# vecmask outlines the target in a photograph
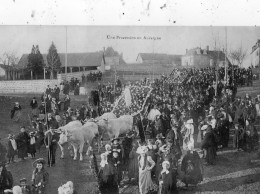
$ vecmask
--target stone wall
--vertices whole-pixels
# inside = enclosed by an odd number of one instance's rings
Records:
[[[57,79],[53,80],[25,80],[7,81],[0,81],[0,94],[4,94],[21,93],[34,93],[36,94],[44,92],[49,84],[52,89],[55,85],[59,85],[59,83]]]

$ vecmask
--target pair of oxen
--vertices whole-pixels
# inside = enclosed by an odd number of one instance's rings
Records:
[[[64,149],[66,144],[69,144],[69,147],[73,147],[73,155],[74,155],[73,159],[77,161],[77,156],[79,152],[81,162],[83,159],[83,149],[85,144],[88,144],[87,155],[92,149],[93,151],[93,146],[97,144],[98,148],[98,153],[103,145],[102,141],[105,134],[107,136],[111,139],[125,133],[129,132],[133,127],[133,117],[129,115],[124,115],[117,118],[115,114],[111,113],[106,113],[101,116],[93,120],[89,120],[82,124],[79,120],[72,121],[66,125],[59,128],[56,132],[60,133],[59,141],[58,143],[61,150],[61,158],[64,158]]]

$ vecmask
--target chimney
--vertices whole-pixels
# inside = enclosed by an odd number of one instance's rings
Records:
[[[188,53],[188,49],[186,49],[186,55]]]
[[[207,44],[206,49],[208,52],[209,50],[209,46]]]

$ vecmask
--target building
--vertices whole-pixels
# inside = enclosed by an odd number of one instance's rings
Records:
[[[16,65],[12,66],[0,64],[0,80],[16,80],[21,79],[21,69]]]
[[[106,56],[104,57],[105,61],[105,70],[109,70],[114,66],[119,66],[120,62],[120,60],[119,56]]]
[[[258,39],[256,43],[252,48],[251,55],[251,65],[254,67],[260,67],[260,39]]]
[[[219,64],[219,68],[220,67],[225,65],[225,60],[227,60],[227,63],[230,64],[229,60],[224,58],[226,58],[224,51],[215,51],[209,50],[209,46],[207,46],[206,49],[202,49],[199,47],[191,49],[190,50],[186,49],[186,54],[182,56],[181,61],[182,66],[189,67],[195,67],[199,68],[206,67],[212,67],[216,65],[217,64]]]
[[[160,64],[169,65],[180,66],[181,64],[181,55],[172,55],[156,53],[139,53],[137,57],[136,62],[142,64]]]
[[[104,72],[106,68],[105,69],[106,64],[105,59],[103,52],[95,52],[91,53],[67,53],[67,71],[68,73],[84,71],[93,70],[99,70],[103,72]],[[27,67],[28,61],[28,55],[30,54],[23,54],[19,62],[18,61],[18,66],[25,69]],[[66,54],[64,53],[59,53],[60,60],[62,65],[61,68],[61,72],[65,73],[65,58]],[[42,54],[44,61],[45,64],[47,64],[47,54]]]

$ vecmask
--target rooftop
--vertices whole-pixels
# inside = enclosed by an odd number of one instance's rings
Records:
[[[91,53],[67,53],[67,61],[68,67],[78,67],[97,66],[101,66],[101,65],[103,58],[103,52],[95,52]],[[21,58],[18,63],[18,67],[19,66],[24,68],[27,67],[28,61],[28,55],[30,54],[23,54]],[[62,66],[63,68],[65,65],[65,53],[58,53],[59,55]],[[45,64],[47,64],[47,54],[42,54],[44,61]]]
[[[140,56],[144,61],[147,60],[153,60],[158,61],[162,63],[170,63],[174,62],[181,61],[181,56],[183,55],[172,55],[161,53],[139,53],[138,56]]]

